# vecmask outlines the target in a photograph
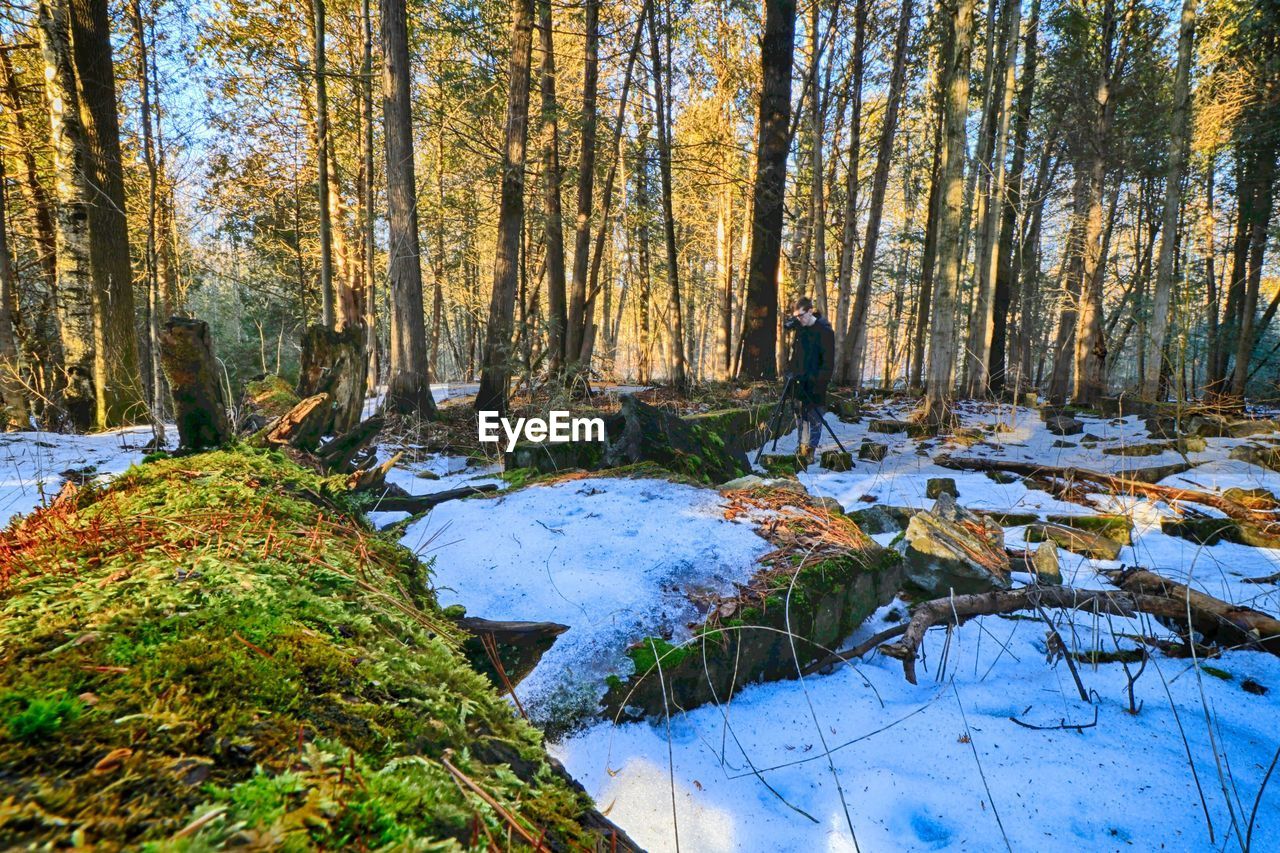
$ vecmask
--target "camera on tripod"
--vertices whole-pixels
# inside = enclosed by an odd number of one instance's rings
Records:
[[[783,323],[783,329],[786,331],[794,331],[800,328],[801,324],[799,318],[792,316],[788,316]]]

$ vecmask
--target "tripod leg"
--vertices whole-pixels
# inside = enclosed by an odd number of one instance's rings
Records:
[[[849,453],[847,449],[836,435],[833,429],[825,419],[825,413],[823,413],[822,423],[835,442],[842,452]]]

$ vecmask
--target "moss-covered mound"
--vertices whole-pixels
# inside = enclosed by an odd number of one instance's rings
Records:
[[[537,732],[513,716],[511,709],[456,651],[459,638],[434,606],[422,566],[408,551],[368,530],[340,488],[272,453],[238,449],[152,462],[132,469],[107,489],[64,493],[54,504],[0,533],[0,848],[42,845],[206,849],[227,844],[277,848],[447,849],[522,846],[574,849],[611,843],[581,825],[592,814],[590,803],[546,757]]]
[[[293,387],[284,378],[271,374],[267,374],[260,378],[247,382],[245,389],[245,407],[269,419],[282,416],[301,401]]]

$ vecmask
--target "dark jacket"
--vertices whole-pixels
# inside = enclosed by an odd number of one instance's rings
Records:
[[[789,369],[797,379],[797,391],[800,401],[824,406],[826,393],[834,369],[835,359],[834,331],[825,317],[816,313],[816,321],[810,326],[799,326],[792,334]]]

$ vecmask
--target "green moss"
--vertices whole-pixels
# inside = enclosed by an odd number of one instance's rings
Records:
[[[499,813],[457,784],[444,762],[449,761],[510,812],[563,847],[592,846],[577,821],[589,804],[550,769],[537,732],[513,716],[509,706],[457,651],[461,638],[434,603],[425,568],[405,548],[373,532],[351,509],[356,504],[337,482],[302,469],[278,453],[235,448],[135,466],[106,489],[88,489],[12,525],[0,538],[7,559],[0,567],[0,754],[0,848],[94,843],[108,848],[211,849],[248,835],[282,848],[485,846],[487,836],[505,837],[509,827]],[[174,835],[204,814],[214,817],[180,839]]]
[[[655,668],[659,663],[663,669],[676,667],[695,652],[694,644],[675,646],[663,639],[650,637],[641,641],[628,651],[628,655],[632,660],[636,673],[642,675]]]
[[[1200,668],[1202,672],[1220,680],[1229,681],[1233,680],[1232,674],[1219,668],[1209,665],[1201,664]]]
[[[1064,515],[1050,515],[1046,517],[1048,522],[1095,533],[1125,544],[1130,543],[1132,523],[1128,516],[1117,514],[1104,514],[1092,516]]]
[[[245,395],[248,403],[255,410],[268,418],[278,417],[286,413],[301,401],[292,387],[283,377],[268,374],[262,378],[246,383]]]

